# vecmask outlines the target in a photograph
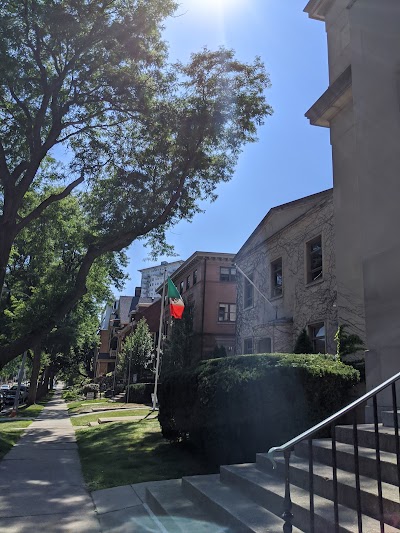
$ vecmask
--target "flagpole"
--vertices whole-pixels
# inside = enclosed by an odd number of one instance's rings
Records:
[[[165,304],[165,289],[166,273],[166,269],[164,269],[163,289],[162,291],[161,310],[160,315],[159,330],[157,350],[156,370],[155,377],[155,383],[153,397],[153,406],[152,410],[154,411],[156,410],[157,396],[158,379],[160,360],[161,343],[162,335],[163,319]]]
[[[267,302],[274,310],[276,315],[275,317],[277,320],[278,309],[271,302],[258,288],[254,283],[243,271],[237,264],[233,264],[236,268],[244,277],[256,290]]]

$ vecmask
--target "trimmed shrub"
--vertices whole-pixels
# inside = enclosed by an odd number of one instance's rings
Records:
[[[238,462],[254,461],[256,452],[266,452],[270,447],[280,445],[337,411],[347,403],[349,393],[359,380],[359,372],[336,360],[332,356],[279,354],[239,356],[203,361],[197,367],[172,373],[165,377],[159,396],[160,407],[159,419],[164,437],[172,441],[188,440],[207,455],[209,459],[220,464]]]
[[[94,393],[94,398],[96,399],[98,395],[99,391],[99,384],[91,383],[87,383],[89,384],[85,384],[82,388],[82,394],[87,395],[87,393]]]
[[[129,385],[129,403],[134,403],[151,404],[151,395],[154,390],[154,383],[138,383]],[[157,396],[159,396],[160,384],[158,384],[158,392]]]

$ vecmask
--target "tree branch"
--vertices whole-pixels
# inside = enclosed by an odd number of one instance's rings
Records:
[[[53,203],[61,200],[67,197],[74,188],[84,181],[83,175],[70,184],[60,193],[51,195],[34,209],[30,214],[25,217],[18,223],[16,227],[18,233],[31,222],[39,217],[48,206]]]

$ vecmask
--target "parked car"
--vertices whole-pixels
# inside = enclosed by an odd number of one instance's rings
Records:
[[[16,394],[18,387],[17,385],[13,385],[9,391],[6,391],[5,398],[5,404],[12,404],[14,403]],[[20,385],[19,403],[25,403],[25,402],[28,397],[29,389],[24,385]]]
[[[10,388],[11,387],[7,384],[2,384],[0,387],[0,392],[3,391],[5,392],[9,390]]]

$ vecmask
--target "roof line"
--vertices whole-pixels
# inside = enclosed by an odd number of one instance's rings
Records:
[[[239,256],[246,245],[255,235],[267,222],[271,215],[277,211],[291,207],[295,205],[319,196],[324,196],[328,193],[333,191],[333,188],[330,188],[311,195],[282,204],[274,207],[270,209],[261,221],[247,239],[236,254],[235,259]],[[282,228],[271,235],[271,237],[292,223],[290,222]]]

